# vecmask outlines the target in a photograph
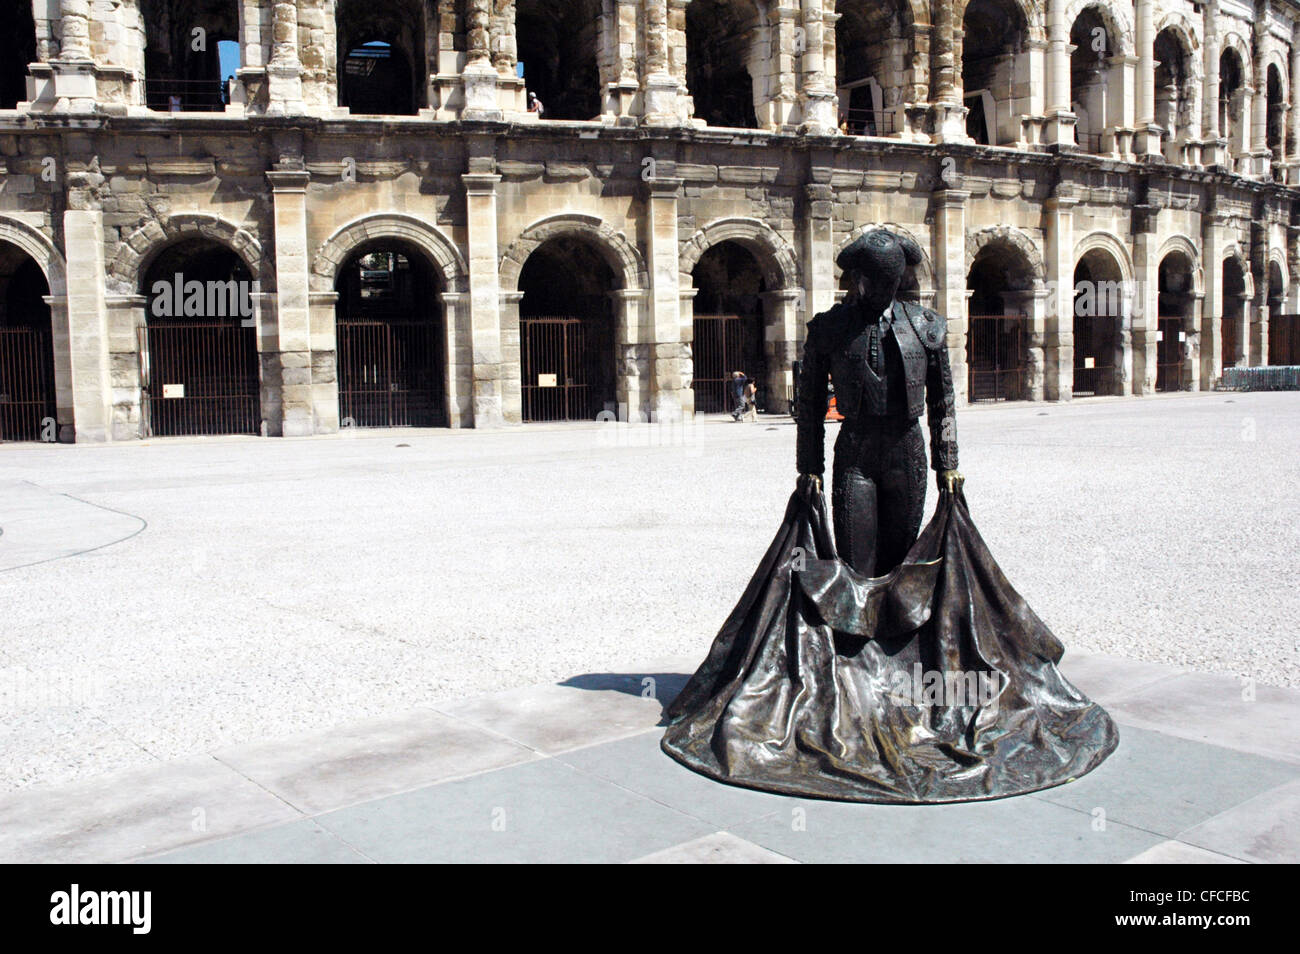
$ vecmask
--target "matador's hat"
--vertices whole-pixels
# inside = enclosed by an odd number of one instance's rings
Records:
[[[916,242],[905,236],[901,236],[884,229],[873,229],[863,234],[838,255],[836,262],[843,272],[853,270],[901,277],[906,266],[919,264],[922,260],[922,252]]]

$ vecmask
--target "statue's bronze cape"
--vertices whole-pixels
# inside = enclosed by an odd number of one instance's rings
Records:
[[[669,708],[662,748],[684,765],[722,781],[787,794],[873,802],[932,803],[996,798],[1051,787],[1082,776],[1100,764],[1118,744],[1118,730],[1104,710],[1077,691],[1056,669],[1064,648],[1007,580],[973,525],[964,496],[941,494],[936,511],[901,566],[885,577],[864,578],[836,558],[824,496],[819,491],[799,490],[792,496],[780,529],[739,602],[718,634],[707,658]]]

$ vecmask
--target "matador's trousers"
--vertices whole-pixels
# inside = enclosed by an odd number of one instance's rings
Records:
[[[924,513],[927,459],[924,438],[919,420],[884,419],[845,421],[835,444],[832,496],[836,545],[841,559],[864,576],[883,576],[900,564],[916,540]]]

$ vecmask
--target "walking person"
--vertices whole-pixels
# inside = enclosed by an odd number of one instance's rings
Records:
[[[746,411],[746,387],[749,379],[743,371],[738,370],[733,372],[730,384],[733,408],[732,415],[734,421],[739,422]]]

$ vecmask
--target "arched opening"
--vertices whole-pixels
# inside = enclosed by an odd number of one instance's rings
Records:
[[[1286,314],[1287,289],[1281,266],[1275,259],[1268,264],[1268,295],[1269,321],[1268,365],[1291,365],[1300,364],[1300,327],[1296,320],[1297,316]]]
[[[1190,54],[1179,31],[1173,28],[1166,28],[1159,33],[1154,41],[1155,75],[1155,121],[1164,131],[1166,157],[1171,161],[1180,161],[1180,156],[1173,146],[1189,136],[1193,127],[1195,107],[1195,87],[1190,67]]]
[[[605,258],[586,239],[564,235],[547,240],[529,255],[520,273],[520,343],[522,418],[523,422],[594,420],[603,411],[617,411],[614,351],[615,320],[612,294],[618,287],[617,277]]]
[[[835,25],[837,87],[840,129],[851,135],[886,136],[899,132],[895,108],[907,98],[907,91],[915,81],[909,55],[912,41],[908,8],[902,0],[887,0],[879,5],[837,0],[836,11],[840,17]]]
[[[729,385],[733,371],[742,371],[762,389],[768,379],[764,339],[763,295],[768,289],[759,263],[752,252],[736,241],[724,241],[709,248],[701,257],[692,272],[695,288],[692,353],[694,364],[693,386],[697,413],[717,413],[733,411],[735,403]]]
[[[1194,330],[1194,293],[1193,264],[1183,252],[1170,252],[1161,261],[1158,269],[1157,362],[1156,391],[1182,391],[1191,385],[1190,370],[1185,355],[1187,334]]]
[[[39,264],[17,246],[0,240],[0,441],[52,441],[57,438],[55,386],[50,306],[44,299],[50,294],[47,280]]]
[[[380,238],[359,247],[341,267],[336,278],[336,322],[340,420],[345,427],[447,427],[445,332],[441,303],[441,280],[425,256],[404,243]]]
[[[968,399],[972,402],[1028,399],[1027,376],[1027,326],[1034,282],[1032,266],[1023,253],[1009,242],[995,241],[984,245],[975,256],[968,274],[968,335],[967,339]]]
[[[222,111],[229,99],[221,59],[221,43],[239,41],[239,21],[237,0],[141,0],[141,10],[146,30],[145,68],[146,78],[145,93],[147,106],[154,111]]]
[[[963,17],[964,36],[961,65],[965,105],[969,110],[966,122],[968,135],[978,144],[995,145],[1017,141],[1020,135],[1019,115],[1029,112],[1026,99],[1031,78],[1024,51],[1027,34],[1027,23],[1019,5],[1013,0],[971,0]]]
[[[1234,157],[1244,152],[1243,121],[1245,110],[1243,80],[1245,73],[1241,57],[1235,49],[1229,48],[1222,52],[1219,63],[1219,99],[1217,104],[1220,136],[1228,141],[1230,151]]]
[[[1245,274],[1241,264],[1234,256],[1224,260],[1222,268],[1222,315],[1220,329],[1222,346],[1220,371],[1244,363],[1242,324],[1245,312]]]
[[[753,0],[693,0],[686,9],[687,86],[694,103],[694,115],[710,126],[760,128],[759,107],[767,102],[767,72],[770,68],[768,26],[762,12]]]
[[[340,0],[336,17],[339,104],[355,114],[414,115],[425,103],[425,87],[428,74],[428,58],[437,51],[427,48],[426,4],[418,0]]]
[[[12,109],[28,99],[27,84],[28,64],[36,60],[35,27],[30,0],[15,0],[0,9],[0,109]]]
[[[599,116],[602,107],[597,52],[601,12],[598,0],[520,0],[516,7],[516,28],[519,74],[525,82],[531,110],[535,108],[534,97],[540,101],[542,119],[590,120]]]
[[[1109,70],[1113,53],[1113,40],[1097,8],[1089,7],[1080,13],[1071,27],[1070,40],[1073,51],[1070,55],[1071,79],[1071,107],[1076,116],[1076,135],[1079,146],[1086,152],[1095,154],[1102,153],[1103,133],[1108,123],[1109,105]]]
[[[1093,249],[1083,255],[1077,264],[1074,274],[1074,364],[1072,392],[1076,395],[1111,395],[1120,393],[1123,362],[1121,331],[1126,304],[1124,283],[1120,267],[1111,254],[1100,249]]]
[[[1275,366],[1291,366],[1300,365],[1300,315],[1286,313],[1287,292],[1280,265],[1275,261],[1270,263],[1268,296],[1270,309],[1269,322],[1268,364]]]
[[[1266,120],[1266,144],[1271,154],[1273,175],[1280,180],[1284,172],[1282,165],[1284,157],[1283,153],[1285,106],[1284,88],[1280,72],[1275,64],[1268,66],[1266,86],[1267,101]]]
[[[144,435],[151,436],[261,434],[261,424],[255,297],[252,275],[238,253],[206,237],[178,241],[159,252],[145,274],[140,292],[146,299],[146,323],[142,333],[141,350],[145,394]]]

